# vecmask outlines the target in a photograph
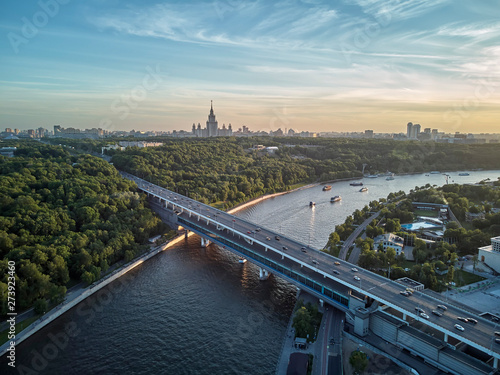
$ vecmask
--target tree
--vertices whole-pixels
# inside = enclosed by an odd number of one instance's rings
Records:
[[[446,276],[446,280],[449,282],[452,282],[454,279],[454,266],[452,265],[451,264],[448,268],[448,272]]]
[[[368,359],[366,353],[365,353],[358,350],[352,352],[349,361],[354,370],[355,374],[359,374],[363,373],[366,368],[368,364]]]
[[[47,311],[48,307],[47,301],[44,299],[37,299],[34,303],[33,307],[34,309],[35,314],[39,315],[43,314]]]

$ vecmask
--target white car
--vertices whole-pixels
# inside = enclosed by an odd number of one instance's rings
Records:
[[[462,331],[466,330],[463,328],[465,327],[460,326],[462,325],[456,324],[455,323],[454,327],[459,330]]]
[[[358,269],[354,267],[350,269],[352,270],[350,271],[354,272],[358,272]]]
[[[420,313],[420,316],[425,319],[429,319],[430,318],[429,315],[428,315],[424,313]]]
[[[356,281],[360,281],[360,278],[358,276],[354,276],[354,278]]]

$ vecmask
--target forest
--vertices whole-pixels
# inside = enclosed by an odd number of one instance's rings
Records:
[[[263,194],[289,190],[294,185],[320,181],[361,177],[364,165],[366,173],[414,173],[435,170],[458,170],[478,168],[499,168],[500,144],[468,145],[405,141],[381,140],[310,138],[264,138],[227,137],[211,139],[179,139],[155,137],[154,140],[164,142],[163,146],[147,148],[130,147],[123,151],[111,151],[112,161],[118,169],[124,170],[155,183],[209,204],[222,202],[225,209]],[[255,144],[279,147],[274,154],[252,149]],[[77,148],[82,141],[72,143]]]
[[[60,146],[49,146],[36,142],[22,141],[17,144],[18,148],[13,158],[0,157],[0,277],[1,315],[6,313],[8,262],[15,261],[16,293],[16,310],[25,309],[40,301],[60,301],[64,298],[67,288],[81,281],[90,284],[99,278],[111,265],[121,260],[129,261],[144,249],[140,245],[146,243],[149,237],[165,230],[164,224],[149,210],[144,196],[135,192],[135,184],[122,178],[113,166],[96,157],[83,154],[74,156]]]

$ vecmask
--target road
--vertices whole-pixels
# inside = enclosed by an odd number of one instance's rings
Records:
[[[444,298],[433,296],[418,292],[407,298],[399,293],[404,288],[401,284],[361,268],[354,273],[352,264],[312,248],[247,221],[157,186],[131,175],[124,174],[124,176],[134,180],[141,190],[167,201],[168,205],[178,212],[178,216],[224,239],[248,248],[266,258],[308,278],[312,278],[325,287],[342,290],[342,285],[362,293],[417,320],[494,356],[500,358],[500,344],[495,344],[493,333],[499,329],[494,322],[485,319],[472,312],[445,302]],[[478,320],[478,324],[461,324],[466,328],[462,333],[453,326],[460,322],[455,318],[459,316],[472,317]],[[431,313],[438,304],[448,305],[448,310],[441,318]],[[429,315],[429,319],[422,318],[415,312],[417,307],[423,309]],[[374,215],[366,221],[373,220]],[[353,278],[359,276],[359,281]]]

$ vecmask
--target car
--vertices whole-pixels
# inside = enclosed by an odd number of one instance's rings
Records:
[[[272,239],[270,237],[266,237],[266,240],[270,241]]]
[[[354,276],[354,280],[359,281],[361,280],[358,276]]]
[[[333,263],[336,265],[340,265],[340,262],[336,261]]]
[[[312,263],[316,265],[319,263],[315,260],[312,260]]]
[[[306,250],[306,247],[301,247],[302,252],[303,251]]]
[[[425,319],[429,319],[430,318],[427,314],[423,313],[420,313],[420,316]]]
[[[285,246],[283,246],[282,249],[286,251],[287,250],[289,249]]]
[[[496,338],[495,341],[495,343],[500,344],[500,339],[498,338]]]
[[[500,336],[500,331],[497,331],[493,333],[497,336]]]
[[[279,236],[275,236],[275,238],[278,242],[280,239],[280,237]]]
[[[358,272],[358,269],[354,267],[350,269],[352,270],[350,271],[354,272]]]
[[[410,294],[408,292],[404,291],[400,291],[400,294],[404,296],[409,296]]]
[[[476,324],[479,322],[475,319],[471,318],[467,318],[467,321],[470,323]]]
[[[457,319],[463,322],[468,323],[468,319],[463,317],[457,317]]]
[[[251,234],[252,232],[251,231],[247,231],[247,234]]]
[[[416,309],[417,313],[425,313],[425,312],[422,308],[416,307],[415,306],[415,311]]]
[[[462,325],[456,324],[455,323],[454,327],[459,330],[462,331],[466,330],[463,328],[465,327],[460,326]]]
[[[261,228],[256,228],[255,230],[256,232],[260,232],[261,230]]]
[[[339,271],[335,270],[332,271],[332,272],[337,275],[341,274],[340,273]]]
[[[449,309],[444,305],[437,305],[437,308],[445,311]]]
[[[437,310],[433,310],[432,312],[433,314],[439,316],[440,318],[443,314],[443,313]]]
[[[495,322],[499,322],[500,320],[498,317],[494,316],[492,316],[491,320]]]
[[[411,293],[415,293],[415,291],[411,288],[406,288],[406,291]]]

